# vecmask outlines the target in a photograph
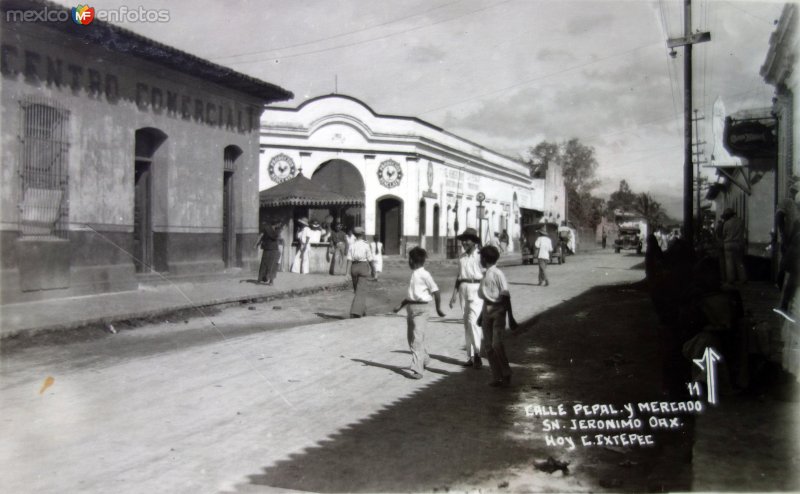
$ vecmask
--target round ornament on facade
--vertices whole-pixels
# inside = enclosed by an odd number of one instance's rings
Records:
[[[393,160],[389,159],[382,162],[379,166],[377,174],[380,184],[387,188],[394,188],[400,184],[403,176],[403,173],[400,164]]]
[[[290,156],[281,153],[273,157],[270,161],[268,168],[269,175],[272,180],[277,183],[283,182],[293,177],[296,173],[296,167],[294,162]]]

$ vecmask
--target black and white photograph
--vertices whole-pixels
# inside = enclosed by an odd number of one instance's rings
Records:
[[[100,0],[86,4],[61,0],[0,0],[0,490],[10,493],[231,494],[283,493],[800,492],[800,143],[800,99],[799,3],[792,0],[234,0]]]

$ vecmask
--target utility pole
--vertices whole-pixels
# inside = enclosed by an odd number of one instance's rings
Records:
[[[699,236],[702,226],[701,192],[703,179],[700,175],[700,165],[707,162],[706,160],[699,158],[704,155],[704,151],[700,151],[699,147],[705,144],[705,141],[699,141],[699,127],[696,123],[705,118],[701,116],[697,117],[698,110],[694,109],[695,116],[692,120],[694,124],[695,136],[694,146],[698,146],[698,150],[693,152],[694,160],[696,166],[695,170],[696,198],[697,221],[696,230]]]
[[[672,38],[667,40],[668,47],[672,49],[679,46],[684,46],[684,130],[685,144],[684,177],[684,203],[683,207],[684,225],[683,232],[685,240],[692,246],[694,245],[694,232],[692,202],[693,175],[692,122],[692,44],[710,41],[711,37],[709,32],[699,32],[692,34],[691,29],[691,0],[684,0],[684,36],[680,38]]]

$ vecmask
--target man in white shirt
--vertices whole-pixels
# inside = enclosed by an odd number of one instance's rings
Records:
[[[364,229],[361,227],[354,227],[353,232],[356,239],[350,246],[348,250],[347,259],[351,264],[351,275],[353,283],[355,295],[350,310],[350,318],[356,318],[366,316],[366,295],[368,288],[364,283],[366,278],[374,278],[373,255],[369,245],[364,239]]]
[[[543,228],[537,232],[541,235],[535,241],[534,247],[537,254],[539,269],[538,279],[540,287],[544,282],[544,286],[549,286],[549,281],[546,272],[546,268],[549,263],[551,254],[553,250],[552,242],[544,228]]]
[[[480,263],[480,257],[477,246],[480,242],[477,231],[468,227],[462,234],[457,236],[457,240],[461,241],[464,251],[459,258],[459,269],[454,291],[449,304],[450,308],[454,306],[457,293],[462,301],[467,360],[462,366],[480,369],[482,365],[480,354],[481,344],[483,337],[481,328],[477,322],[484,304],[477,294],[480,282],[483,278],[483,269]]]

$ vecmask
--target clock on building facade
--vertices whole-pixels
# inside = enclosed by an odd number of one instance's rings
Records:
[[[293,177],[296,172],[296,167],[294,162],[291,157],[281,153],[273,157],[270,161],[268,168],[268,172],[270,177],[274,182],[279,183],[283,182]]]
[[[399,185],[402,179],[403,173],[399,163],[390,159],[381,163],[378,169],[377,173],[379,181],[384,187],[393,188]]]

